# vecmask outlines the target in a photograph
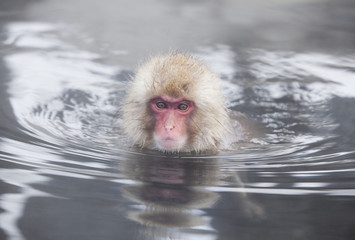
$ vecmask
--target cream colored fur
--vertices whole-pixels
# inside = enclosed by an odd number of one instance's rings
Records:
[[[195,133],[189,140],[187,144],[177,151],[189,152],[194,151],[199,152],[209,150],[217,150],[220,145],[231,130],[230,120],[224,105],[224,98],[221,92],[220,85],[220,79],[198,60],[193,57],[180,54],[175,53],[171,54],[153,57],[139,68],[130,84],[127,97],[122,109],[123,113],[123,121],[126,134],[131,137],[135,145],[142,147],[157,148],[154,142],[152,131],[154,120],[150,112],[148,105],[149,101],[153,98],[165,95],[173,97],[182,97],[194,102],[195,108],[188,123]]]

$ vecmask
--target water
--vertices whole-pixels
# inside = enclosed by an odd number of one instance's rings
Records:
[[[302,0],[286,1],[172,1],[113,1],[48,0],[38,1],[3,0],[0,4],[0,101],[0,239],[224,239],[354,239],[355,235],[355,30],[355,3],[351,1]],[[217,73],[221,75],[229,109],[246,114],[255,124],[260,133],[258,137],[232,151],[221,151],[217,155],[185,156],[166,155],[153,151],[131,149],[117,124],[120,118],[119,107],[124,96],[124,88],[135,67],[150,55],[170,50],[181,49],[199,56]]]

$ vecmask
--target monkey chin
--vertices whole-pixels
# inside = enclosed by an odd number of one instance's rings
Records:
[[[177,139],[171,138],[163,138],[156,135],[154,135],[154,141],[157,149],[161,151],[168,152],[178,152],[184,148],[186,141],[186,137],[182,137]]]

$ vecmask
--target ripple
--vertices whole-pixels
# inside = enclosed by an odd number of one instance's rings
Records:
[[[27,51],[15,51],[3,58],[13,77],[8,87],[9,99],[17,120],[29,142],[7,139],[3,140],[3,156],[10,161],[32,166],[46,166],[52,173],[75,174],[80,173],[89,175],[112,176],[112,161],[125,161],[133,158],[164,159],[202,160],[221,159],[218,166],[222,172],[229,168],[235,170],[261,171],[267,169],[273,169],[277,172],[285,168],[318,167],[324,168],[353,157],[354,150],[332,151],[337,145],[339,137],[337,130],[341,124],[330,113],[329,100],[335,95],[352,97],[353,85],[349,79],[353,77],[354,62],[351,57],[338,57],[312,53],[302,54],[287,52],[270,52],[262,50],[253,50],[249,52],[249,66],[242,65],[237,68],[239,57],[228,46],[220,45],[214,48],[207,47],[197,49],[197,54],[219,74],[223,77],[222,88],[229,100],[227,105],[233,110],[243,112],[256,122],[261,134],[248,143],[241,143],[235,151],[221,151],[217,156],[203,155],[192,155],[167,156],[159,152],[147,150],[140,151],[132,150],[119,127],[119,108],[124,92],[126,78],[116,78],[128,72],[121,67],[99,63],[100,55],[80,50],[66,43],[61,44],[59,38],[53,38],[53,33],[63,26],[34,23],[15,23],[8,26],[9,36],[5,43],[15,46],[19,49],[26,47]],[[255,183],[263,186],[269,182]],[[328,71],[326,75],[321,74],[324,69]],[[47,44],[40,43],[47,40]]]

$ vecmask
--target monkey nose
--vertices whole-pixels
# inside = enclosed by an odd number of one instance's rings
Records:
[[[169,125],[165,126],[166,131],[171,131],[176,127],[173,125]]]

